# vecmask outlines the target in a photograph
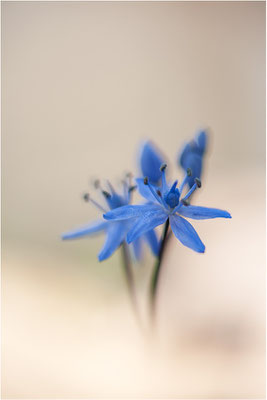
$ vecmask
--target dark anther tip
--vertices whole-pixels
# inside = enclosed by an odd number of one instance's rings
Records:
[[[90,200],[90,196],[89,193],[84,193],[83,195],[83,199],[86,203],[87,202]]]
[[[167,164],[165,163],[161,165],[160,169],[161,173],[163,171],[167,168]]]
[[[145,177],[144,180],[144,184],[147,185],[148,185],[148,177]]]
[[[187,175],[188,177],[192,176],[192,169],[191,168],[187,168]]]
[[[106,198],[110,198],[111,197],[110,193],[109,193],[106,191],[102,191],[102,193]]]
[[[134,191],[137,187],[138,186],[132,186],[130,187],[129,187],[128,191],[130,192]]]
[[[198,188],[202,187],[201,186],[201,180],[199,178],[195,178],[195,180],[194,180]]]
[[[190,204],[188,200],[183,199],[181,200],[184,206],[189,206]]]
[[[161,197],[162,197],[162,194],[160,190],[157,190],[157,194]]]
[[[98,179],[97,178],[94,182],[94,186],[97,190],[100,186],[100,180]]]

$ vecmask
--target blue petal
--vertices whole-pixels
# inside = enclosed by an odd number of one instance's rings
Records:
[[[158,240],[156,232],[154,230],[150,230],[144,234],[144,237],[148,243],[152,251],[155,256],[158,256],[159,252],[159,240]],[[134,241],[133,243],[135,243]]]
[[[190,154],[192,150],[190,144],[188,143],[186,143],[182,149],[182,150],[178,157],[178,161],[182,168],[185,169],[185,164],[186,156],[187,158],[188,154]]]
[[[184,245],[192,249],[197,252],[203,253],[205,251],[205,247],[194,228],[193,227],[188,221],[181,217],[176,215],[172,215],[171,217],[170,215],[170,222],[171,228],[174,234],[179,241]]]
[[[155,202],[155,198],[150,189],[149,190],[149,186],[144,184],[144,179],[142,178],[137,178],[136,181],[138,190],[142,197],[143,196],[146,200],[150,201]],[[158,187],[151,184],[157,191]]]
[[[161,177],[160,166],[164,163],[164,159],[160,152],[155,146],[152,142],[148,141],[143,145],[142,151],[141,149],[140,164],[141,170],[144,177],[148,177],[151,183],[156,183],[159,181]]]
[[[226,211],[214,208],[212,208],[196,206],[188,205],[190,206],[182,206],[179,210],[179,214],[183,215],[185,217],[194,219],[199,220],[203,219],[224,218],[231,218],[231,215]]]
[[[159,205],[153,204],[146,204],[142,205],[130,205],[119,207],[104,214],[103,217],[108,220],[122,220],[139,217],[141,216],[148,211],[152,211],[154,212],[162,209],[163,208]]]
[[[134,257],[135,255],[136,260],[140,261],[142,257],[142,242],[141,238],[136,239],[133,243],[132,242],[134,253]]]
[[[127,242],[130,243],[142,235],[149,231],[153,229],[157,226],[162,224],[167,220],[168,216],[168,215],[163,208],[156,210],[150,210],[144,213],[137,221],[130,230],[127,235]]]
[[[81,237],[90,235],[101,232],[106,230],[109,223],[107,221],[99,220],[76,229],[65,233],[61,236],[63,240],[80,238]]]
[[[98,256],[99,261],[102,261],[106,259],[112,255],[114,251],[118,248],[123,241],[126,235],[127,229],[127,225],[123,222],[110,222],[108,225],[106,240],[103,247],[100,252]]]
[[[198,148],[202,155],[205,152],[207,144],[207,135],[205,131],[201,131],[196,137],[195,139],[198,146]]]
[[[201,178],[202,170],[202,156],[198,155],[200,154],[192,153],[188,153],[186,157],[184,159],[184,165],[183,167],[185,171],[189,168],[191,169],[192,174],[189,178],[188,176],[188,184],[190,188],[194,185],[194,182],[195,178]]]

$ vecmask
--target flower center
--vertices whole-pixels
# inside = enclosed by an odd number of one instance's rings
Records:
[[[171,190],[164,196],[164,199],[167,204],[170,208],[175,208],[179,203],[180,194],[178,188]]]

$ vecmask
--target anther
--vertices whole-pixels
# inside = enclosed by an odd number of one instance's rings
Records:
[[[130,186],[128,190],[129,193],[133,191],[137,188],[136,184],[135,186]]]
[[[110,198],[111,197],[110,193],[106,192],[108,191],[103,190],[102,193],[105,197],[106,198]]]
[[[151,185],[148,179],[148,177],[145,177],[144,180],[144,184],[147,185],[150,191],[157,201],[161,203],[162,205],[162,200],[161,195],[158,194],[158,190]]]
[[[83,196],[84,201],[89,202],[91,202],[93,204],[104,213],[108,211],[104,209],[106,208],[103,208],[101,204],[100,204],[96,201],[90,197],[89,193],[85,193]]]
[[[188,177],[192,176],[192,169],[191,168],[187,168],[187,175]]]
[[[181,200],[184,206],[189,206],[190,204],[188,200],[184,199]]]
[[[157,190],[157,194],[161,197],[162,197],[162,194],[160,190]]]
[[[201,186],[201,180],[199,178],[195,178],[194,182],[195,182],[198,188],[202,187]]]
[[[161,172],[165,171],[166,167],[167,169],[167,164],[165,163],[161,165],[160,170]]]
[[[127,184],[129,187],[133,186],[132,184],[133,174],[131,172],[127,172],[125,175],[125,176],[127,180]]]
[[[90,198],[89,193],[84,193],[83,195],[83,199],[85,202],[89,202]]]

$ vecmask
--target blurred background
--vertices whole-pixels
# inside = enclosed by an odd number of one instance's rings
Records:
[[[265,3],[259,2],[2,2],[2,11],[2,368],[2,398],[230,398],[263,398],[265,389],[265,62]],[[119,251],[107,261],[99,263],[96,258],[105,237],[90,238],[69,242],[61,242],[60,234],[99,217],[98,210],[80,199],[84,191],[95,192],[90,186],[93,178],[110,179],[115,185],[127,170],[138,174],[137,157],[139,142],[150,137],[169,158],[171,177],[180,179],[182,175],[176,164],[177,153],[185,141],[190,140],[200,128],[209,128],[209,147],[205,162],[203,186],[193,199],[196,204],[226,209],[232,213],[232,220],[194,221],[193,225],[206,245],[206,254],[195,254],[172,238],[163,266],[159,289],[156,326],[151,333],[147,324],[147,289],[154,259],[148,251],[143,262],[133,266],[145,328],[141,331],[134,318],[126,289]]]

